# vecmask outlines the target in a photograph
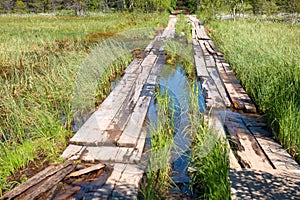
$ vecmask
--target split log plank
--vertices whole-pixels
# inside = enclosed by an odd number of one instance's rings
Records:
[[[29,179],[25,182],[18,186],[14,189],[4,194],[0,199],[12,199],[17,196],[23,193],[30,188],[38,184],[47,178],[67,167],[72,166],[72,162],[70,161],[69,161],[57,166],[50,166],[38,173],[36,175]]]

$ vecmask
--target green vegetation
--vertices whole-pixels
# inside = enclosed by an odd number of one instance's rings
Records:
[[[18,13],[22,14],[27,13],[49,13],[49,12],[58,14],[62,13],[66,14],[83,15],[90,11],[92,12],[105,11],[109,12],[116,11],[126,11],[141,10],[146,12],[158,10],[161,11],[169,10],[170,11],[176,7],[176,0],[1,0],[0,5],[0,13]]]
[[[269,120],[269,124],[272,128],[276,137],[300,163],[300,100],[300,48],[299,50],[300,42],[300,25],[282,24],[277,23],[248,20],[234,21],[217,21],[211,22],[210,28],[217,45],[225,55],[226,58],[230,63],[247,92],[253,98],[259,109],[267,115]]]
[[[68,139],[72,134],[71,130],[73,114],[71,110],[73,89],[77,73],[86,57],[95,49],[98,43],[119,32],[134,28],[144,27],[151,28],[153,36],[153,30],[167,24],[168,16],[163,13],[141,14],[137,17],[137,13],[116,13],[116,14],[80,17],[30,16],[26,17],[6,16],[0,17],[0,45],[0,90],[1,94],[0,105],[0,194],[5,190],[9,190],[19,182],[9,183],[5,179],[16,170],[27,165],[32,160],[37,166],[47,160],[56,161],[62,151],[66,146]],[[95,103],[99,102],[104,98],[110,87],[107,83],[126,66],[131,57],[127,54],[117,59],[105,73],[99,83],[100,87],[96,95]],[[24,176],[22,181],[27,180]],[[101,93],[102,89],[106,90]]]
[[[161,199],[167,196],[168,192],[168,189],[171,184],[172,179],[169,175],[171,170],[171,166],[170,159],[171,153],[173,146],[173,140],[175,128],[174,121],[174,105],[170,105],[171,100],[167,90],[156,92],[155,99],[157,101],[158,109],[157,113],[158,117],[156,127],[150,127],[151,155],[148,168],[149,170],[146,174],[146,182],[142,187],[142,194],[145,199]]]
[[[223,136],[218,136],[214,129],[210,128],[207,123],[203,114],[199,110],[199,100],[198,96],[199,90],[196,85],[191,93],[190,102],[190,110],[189,114],[190,126],[190,133],[194,136],[192,145],[191,150],[192,153],[191,158],[191,167],[194,169],[191,175],[192,180],[191,185],[194,193],[201,199],[230,199],[229,169],[229,163],[228,150],[229,148],[224,139]]]

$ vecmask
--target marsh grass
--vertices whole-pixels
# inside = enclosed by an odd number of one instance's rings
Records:
[[[250,20],[239,20],[235,22],[229,21],[213,21],[210,26],[218,47],[224,52],[226,58],[230,63],[247,92],[254,100],[261,112],[265,113],[268,118],[270,126],[275,134],[276,139],[283,144],[286,149],[300,162],[300,100],[300,48],[300,24],[278,23]]]
[[[191,151],[190,166],[195,170],[191,174],[191,187],[195,195],[200,199],[230,199],[229,167],[228,149],[229,149],[223,137],[218,137],[213,128],[209,127],[203,113],[200,112],[199,101],[199,93],[200,91],[197,85],[193,84],[190,100],[190,110],[189,114],[190,126],[190,130],[193,136]]]
[[[117,13],[106,15],[78,17],[66,16],[28,16],[24,17],[12,16],[0,16],[0,59],[0,91],[1,95],[0,106],[0,196],[4,190],[9,190],[29,177],[9,183],[7,177],[14,173],[17,169],[23,168],[30,162],[43,162],[47,161],[60,162],[60,154],[66,146],[68,139],[73,133],[71,128],[73,119],[72,106],[72,97],[76,76],[84,60],[98,43],[116,33],[133,28],[149,27],[153,30],[166,25],[169,16],[163,13],[139,14],[138,18],[136,13],[131,14],[125,13]],[[98,84],[98,89],[95,95],[95,104],[99,104],[106,96],[110,88],[110,83],[122,70],[132,57],[125,53],[124,56],[112,63],[111,67],[107,70]],[[41,165],[36,163],[37,168]],[[153,31],[149,34],[154,35]]]
[[[173,139],[175,131],[174,118],[174,105],[171,105],[171,98],[169,94],[167,89],[162,90],[158,89],[155,95],[155,99],[158,107],[157,116],[158,116],[157,123],[155,127],[150,127],[150,134],[151,150],[152,154],[149,163],[148,168],[149,170],[146,174],[146,180],[141,189],[142,194],[144,199],[161,199],[167,196],[170,185],[172,180],[170,176],[171,168],[171,153],[174,143]]]

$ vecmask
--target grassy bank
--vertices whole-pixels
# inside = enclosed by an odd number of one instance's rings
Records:
[[[300,24],[290,24],[266,22],[250,20],[239,20],[235,22],[229,21],[214,21],[209,24],[209,28],[218,46],[225,55],[226,58],[230,63],[248,93],[259,107],[260,111],[265,112],[269,120],[269,124],[272,128],[276,137],[293,156],[300,162],[300,88],[300,36]]]
[[[28,16],[24,17],[0,16],[0,90],[1,94],[0,105],[0,194],[4,190],[8,190],[28,178],[29,174],[24,173],[22,177],[6,179],[17,170],[32,162],[36,169],[46,161],[57,161],[61,152],[65,147],[68,139],[72,134],[72,94],[77,73],[84,61],[97,45],[101,41],[120,32],[135,28],[147,27],[153,30],[166,25],[168,18],[167,14],[137,14],[118,13],[106,15],[78,17],[64,16]],[[126,55],[113,63],[109,69],[98,83],[98,92],[94,96],[98,103],[106,96],[110,86],[108,85],[117,73],[121,72],[123,67],[128,63],[131,57]]]

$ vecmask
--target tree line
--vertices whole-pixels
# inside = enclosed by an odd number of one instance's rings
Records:
[[[80,15],[87,11],[121,10],[122,11],[127,10],[132,11],[137,9],[147,11],[156,11],[171,10],[175,9],[177,0],[0,0],[0,13],[42,13],[55,12],[65,10],[74,11],[75,15]],[[250,6],[253,13],[256,14],[272,14],[278,12],[286,12],[295,13],[300,12],[300,0],[180,0],[188,6],[191,12],[194,12],[198,10],[212,12],[212,14],[216,13],[217,11],[227,9],[233,14],[237,12],[243,12]]]
[[[73,10],[77,16],[78,15],[82,14],[86,11],[93,11],[116,10],[130,10],[141,9],[149,11],[160,11],[168,9],[175,9],[177,0],[0,0],[0,13],[41,13],[54,12],[64,10]]]
[[[194,12],[197,10],[211,12],[213,13],[219,11],[229,10],[232,14],[236,14],[238,12],[243,13],[247,10],[251,9],[253,14],[274,14],[279,12],[290,13],[300,13],[300,0],[186,0],[187,4],[192,12]]]

